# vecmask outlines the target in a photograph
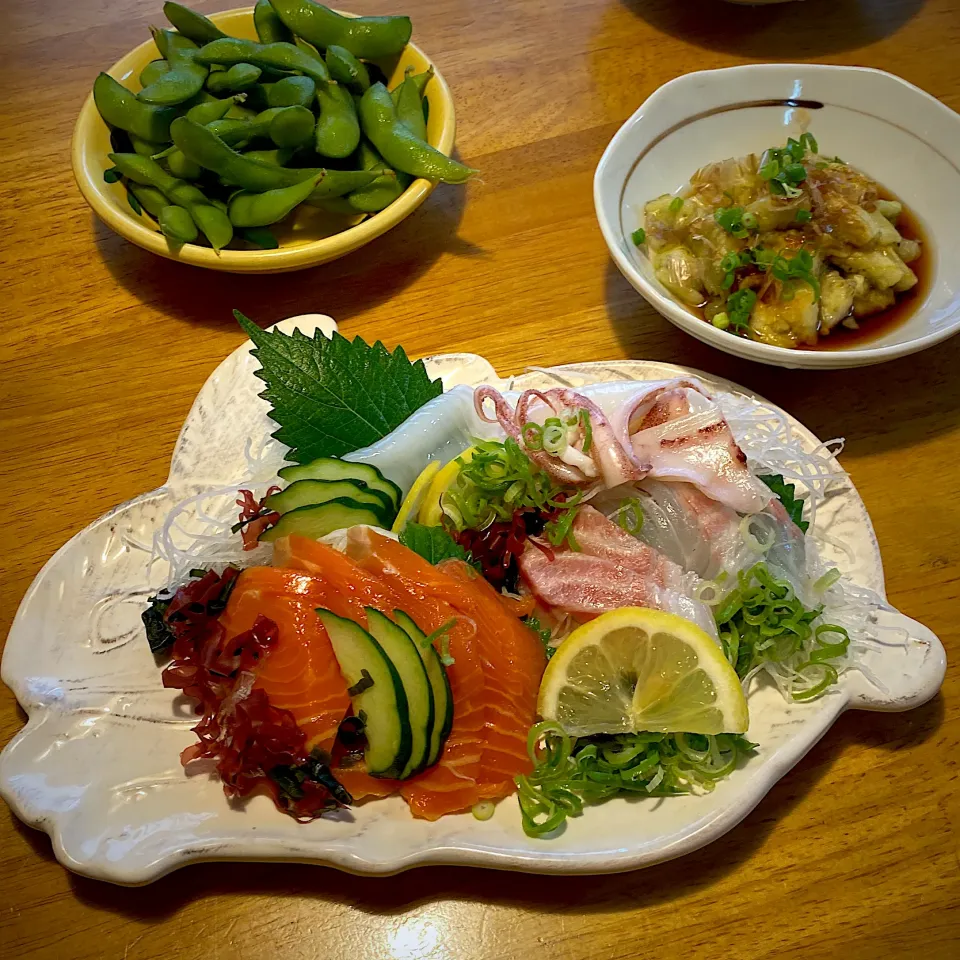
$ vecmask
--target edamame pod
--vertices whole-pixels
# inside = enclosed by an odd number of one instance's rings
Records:
[[[236,101],[232,98],[227,98],[220,100],[214,100],[198,104],[188,110],[186,116],[195,122],[205,125],[224,118]]]
[[[177,115],[177,111],[171,107],[162,107],[143,103],[133,94],[106,73],[101,73],[95,81],[93,89],[94,102],[101,116],[108,125],[119,128],[149,141],[158,142],[168,141],[170,124]]]
[[[265,228],[247,228],[239,231],[241,238],[247,242],[262,249],[278,249],[279,243],[273,233]]]
[[[256,150],[244,151],[243,155],[248,158],[275,165],[284,166],[289,162],[292,157],[294,150],[290,148],[276,148],[271,150]]]
[[[317,100],[320,107],[320,118],[316,121],[315,136],[315,148],[317,153],[330,158],[345,158],[355,151],[360,141],[360,125],[353,99],[346,87],[331,81],[329,84],[319,84],[317,90]]]
[[[272,107],[281,107],[294,106],[311,107],[316,93],[316,83],[308,76],[291,76],[280,80],[273,84],[265,85],[267,106]]]
[[[144,211],[158,219],[160,211],[170,203],[161,191],[153,187],[128,181],[125,185],[129,195],[133,195]]]
[[[182,104],[201,91],[208,74],[208,67],[195,59],[198,49],[194,42],[183,35],[166,30],[151,28],[158,48],[170,65],[170,69],[151,84],[140,91],[137,95],[138,100],[145,103],[170,106]]]
[[[371,84],[369,72],[365,64],[343,47],[334,44],[327,48],[325,55],[325,61],[332,78],[338,82],[357,90],[361,93],[368,89]]]
[[[442,182],[463,183],[477,172],[440,152],[415,135],[399,118],[390,94],[383,84],[378,83],[371,86],[362,97],[360,108],[360,120],[364,133],[388,164],[394,169],[414,176]]]
[[[169,63],[164,59],[150,61],[142,70],[139,76],[139,81],[142,87],[146,87],[157,81],[160,77],[169,71],[170,67]]]
[[[368,213],[379,212],[399,197],[410,183],[410,177],[406,174],[398,174],[389,168],[371,145],[365,140],[360,143],[358,154],[361,168],[374,172],[378,175],[371,183],[348,194],[346,199],[352,208],[359,212]]]
[[[112,153],[108,157],[122,175],[132,181],[160,190],[171,203],[185,208],[216,251],[225,246],[232,240],[233,229],[227,215],[211,203],[197,187],[173,176],[161,167],[155,160],[132,153]]]
[[[275,166],[246,158],[221,140],[211,128],[197,124],[184,117],[180,117],[171,124],[171,136],[175,144],[186,156],[230,182],[246,190],[260,192],[293,185],[317,177],[319,169],[292,169]]]
[[[229,38],[214,41],[201,48],[197,56],[202,63],[211,64],[231,65],[242,62],[252,64],[261,68],[298,72],[310,77],[318,84],[329,81],[329,73],[323,61],[293,44],[279,42],[264,44],[253,41]]]
[[[312,112],[303,106],[292,106],[271,108],[259,115],[257,119],[271,115],[268,131],[270,137],[278,147],[296,147],[304,145],[310,141],[314,134],[315,127],[317,123]]]
[[[332,45],[343,47],[358,58],[374,60],[389,57],[401,52],[410,39],[413,27],[408,16],[382,16],[347,18],[312,0],[270,0],[271,5],[281,20],[293,33],[319,48],[327,50]]]
[[[187,7],[175,2],[166,2],[163,6],[164,14],[177,31],[197,44],[201,45],[226,36],[213,22],[201,14]]]
[[[261,77],[262,71],[259,67],[246,63],[239,63],[233,65],[226,70],[208,74],[206,81],[206,89],[216,96],[221,96],[243,92],[256,84]]]
[[[214,250],[218,251],[229,244],[233,237],[233,226],[226,211],[219,205],[208,203],[195,205],[189,211],[200,229],[206,236]]]
[[[198,180],[202,175],[203,171],[200,165],[186,157],[180,150],[174,150],[167,157],[165,162],[171,174],[183,180],[188,181]]]
[[[418,76],[408,75],[391,96],[395,103],[399,119],[417,136],[422,140],[426,141],[427,135],[427,128],[425,119],[421,92],[427,83],[420,83]],[[422,75],[429,79],[433,72],[432,68]]]
[[[130,138],[131,144],[134,150],[139,155],[151,157],[166,149],[167,143],[158,143],[151,141],[145,140],[135,134],[130,134]]]
[[[178,205],[167,205],[160,211],[158,219],[161,232],[171,241],[176,244],[193,243],[198,237],[197,227],[188,211]]]
[[[293,186],[257,193],[242,191],[234,194],[229,201],[228,214],[234,226],[243,228],[268,226],[285,218],[296,207],[308,199],[316,186],[326,176],[326,171],[321,170],[314,180],[306,180]]]
[[[279,42],[285,42],[292,43],[294,39],[292,33],[283,23],[268,0],[257,0],[253,14],[254,26],[260,42],[265,44]]]
[[[317,184],[309,199],[310,205],[318,205],[319,201],[335,197],[341,197],[372,182],[376,177],[376,173],[372,171],[349,171],[330,169],[326,169],[324,178]]]

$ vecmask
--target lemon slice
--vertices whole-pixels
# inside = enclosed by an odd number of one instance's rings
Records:
[[[441,469],[440,461],[430,461],[417,477],[402,504],[391,529],[395,533],[400,533],[410,520],[414,519],[420,509],[430,485],[431,481]]]
[[[427,526],[437,526],[441,524],[443,515],[441,504],[441,497],[452,485],[455,481],[462,465],[472,459],[475,448],[471,447],[461,453],[433,476],[425,496],[419,509],[418,521]]]
[[[567,636],[549,663],[540,686],[538,709],[544,719],[558,721],[569,734],[577,736],[634,732],[745,733],[749,722],[747,703],[739,679],[715,642],[696,625],[676,615],[639,607],[629,607],[607,612]]]

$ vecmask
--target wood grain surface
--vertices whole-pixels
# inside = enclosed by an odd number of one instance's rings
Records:
[[[432,867],[391,879],[359,879],[321,868],[273,864],[193,866],[146,888],[124,889],[72,876],[54,862],[48,839],[0,809],[0,956],[26,958],[401,960],[608,960],[658,956],[710,958],[955,958],[960,955],[960,691],[958,442],[960,337],[909,359],[848,373],[785,372],[732,359],[690,339],[648,308],[614,269],[596,224],[590,184],[595,163],[618,126],[661,84],[685,72],[758,60],[803,60],[868,65],[893,71],[960,110],[960,0],[817,0],[758,8],[695,0],[356,0],[351,10],[411,13],[416,41],[438,62],[456,95],[460,156],[483,172],[466,190],[440,187],[418,212],[373,245],[335,264],[295,274],[259,278],[217,275],[156,258],[113,235],[92,216],[71,179],[68,149],[73,121],[96,73],[146,37],[148,23],[162,21],[160,0],[3,0],[0,4],[0,230],[2,286],[0,405],[3,489],[12,516],[3,525],[0,625],[4,636],[21,597],[40,567],[63,542],[107,509],[163,482],[178,429],[206,375],[243,339],[229,313],[235,306],[265,324],[303,312],[328,312],[347,334],[404,344],[412,356],[459,349],[483,354],[504,374],[535,364],[629,357],[684,363],[745,383],[788,409],[822,437],[846,436],[844,461],[871,513],[885,558],[890,601],[940,634],[952,659],[941,695],[924,707],[902,716],[849,712],[738,828],[695,855],[634,874],[596,878],[544,878]],[[0,689],[0,743],[8,741],[25,719],[8,690]],[[233,5],[197,0],[204,12]]]

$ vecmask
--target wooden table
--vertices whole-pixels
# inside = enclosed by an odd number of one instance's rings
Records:
[[[13,958],[316,958],[320,960],[502,960],[519,957],[582,960],[646,957],[948,958],[960,952],[960,780],[960,632],[957,627],[960,532],[957,468],[960,338],[884,367],[837,373],[786,372],[732,359],[690,339],[648,308],[613,267],[594,219],[591,185],[595,163],[615,130],[657,86],[684,72],[756,60],[810,60],[871,65],[895,72],[960,110],[960,3],[955,0],[816,0],[770,8],[736,8],[711,0],[405,0],[356,0],[354,10],[412,13],[416,40],[438,61],[456,95],[461,155],[484,174],[467,189],[441,188],[404,224],[357,255],[312,271],[266,278],[216,275],[159,259],[113,235],[89,213],[71,178],[68,149],[73,121],[96,73],[145,37],[148,23],[161,20],[160,1],[4,0],[0,14],[1,159],[4,221],[1,433],[4,488],[12,519],[4,524],[0,616],[5,631],[29,582],[61,543],[112,506],[162,483],[179,426],[205,377],[243,339],[229,312],[237,306],[263,324],[303,312],[329,312],[347,334],[404,344],[413,356],[458,349],[483,354],[504,374],[527,365],[622,357],[653,358],[692,365],[746,384],[786,407],[822,437],[846,436],[845,463],[870,510],[886,560],[890,600],[940,633],[954,659],[940,697],[907,715],[848,713],[740,826],[705,850],[655,869],[604,878],[542,878],[449,868],[424,869],[393,879],[361,879],[310,866],[213,864],[187,868],[145,889],[123,889],[69,875],[53,860],[48,840],[0,810],[0,956]],[[0,743],[12,737],[25,717],[6,688],[0,690]],[[204,12],[230,4],[201,1]]]

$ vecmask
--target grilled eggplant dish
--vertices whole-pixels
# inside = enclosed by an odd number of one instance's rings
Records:
[[[857,330],[863,320],[887,311],[918,284],[917,267],[923,244],[905,227],[903,205],[889,196],[877,182],[839,158],[821,155],[813,135],[806,134],[778,149],[712,163],[697,171],[681,194],[660,196],[645,205],[643,226],[634,233],[634,241],[646,249],[659,281],[683,304],[702,311],[704,319],[720,329],[761,342],[787,348],[813,346],[836,330]]]

